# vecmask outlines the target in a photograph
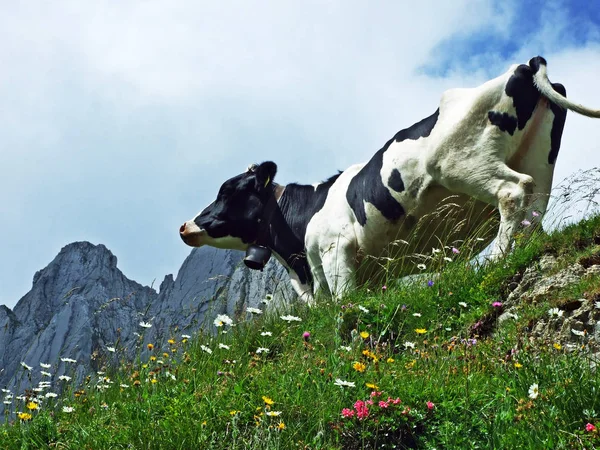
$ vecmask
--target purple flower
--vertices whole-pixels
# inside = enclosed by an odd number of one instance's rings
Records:
[[[310,332],[306,331],[303,334],[303,338],[307,343],[310,337]]]
[[[522,221],[521,224],[522,225],[526,227],[530,226],[531,224],[531,222],[530,221],[525,219],[525,220]]]
[[[431,287],[434,285],[434,281],[433,280],[429,280],[427,283],[428,286]]]
[[[539,217],[540,213],[534,210],[533,212],[532,210],[532,216],[535,217]]]
[[[501,308],[503,306],[502,302],[496,301],[492,303],[492,307],[497,308]]]
[[[403,304],[401,308],[402,311],[406,311],[408,307],[407,306],[406,304]]]
[[[383,285],[381,289],[382,289],[383,292],[386,292],[387,290],[387,286],[385,285]]]
[[[452,252],[455,254],[459,254],[460,252],[457,248],[453,247],[452,248]]]

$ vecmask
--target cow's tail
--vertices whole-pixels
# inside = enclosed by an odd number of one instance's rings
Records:
[[[539,64],[538,70],[534,73],[534,83],[540,93],[553,103],[561,107],[588,117],[600,118],[600,110],[592,109],[582,105],[572,102],[554,90],[547,75],[547,68],[544,60],[543,63]]]

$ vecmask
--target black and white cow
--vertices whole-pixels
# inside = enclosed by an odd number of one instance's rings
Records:
[[[277,167],[273,161],[251,166],[247,171],[224,182],[215,201],[194,218],[180,226],[180,236],[186,244],[196,247],[207,245],[222,248],[247,250],[248,266],[262,268],[272,250],[279,261],[288,268],[293,286],[301,298],[312,302],[313,294],[320,291],[338,297],[356,286],[357,267],[366,256],[381,256],[392,241],[405,238],[417,220],[431,213],[445,197],[454,196],[453,202],[465,205],[474,198],[476,205],[464,213],[477,224],[484,208],[498,208],[500,223],[491,257],[497,257],[509,249],[513,235],[525,217],[535,211],[543,214],[547,208],[555,164],[559,150],[567,109],[592,117],[600,117],[600,112],[569,102],[563,85],[550,83],[546,73],[546,60],[537,56],[526,65],[512,66],[506,73],[475,88],[448,90],[443,95],[439,107],[432,115],[397,133],[366,163],[354,165],[318,185],[289,184],[285,186],[274,183]],[[430,239],[423,239],[423,249],[429,249]]]

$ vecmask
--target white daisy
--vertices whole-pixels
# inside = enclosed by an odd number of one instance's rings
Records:
[[[413,316],[416,317],[420,317],[422,316],[421,313],[413,313]]]
[[[77,361],[75,359],[69,358],[60,358],[62,362],[72,363],[76,363]]]
[[[263,336],[272,336],[272,332],[268,331],[265,331],[260,333],[262,337]]]
[[[59,375],[59,380],[64,381],[70,381],[71,379],[71,377],[70,376],[62,375],[60,377]]]
[[[114,353],[115,351],[116,353],[116,349],[113,347],[108,346],[106,347],[107,351]]]
[[[549,313],[550,317],[559,317],[563,316],[564,312],[565,311],[558,309],[560,308],[552,308],[548,310],[548,315]]]
[[[369,313],[370,311],[368,309],[361,305],[358,305],[358,309],[364,313]]]
[[[403,344],[406,349],[414,349],[415,347],[415,343],[413,342],[407,341]]]
[[[257,308],[252,307],[248,307],[247,310],[247,312],[249,312],[253,314],[262,314],[263,312],[263,311]]]
[[[190,335],[184,334],[180,336],[184,339],[190,339],[191,337]]]
[[[212,354],[212,350],[208,347],[204,345],[201,345],[200,348],[205,352],[209,354]]]
[[[40,372],[43,376],[50,377],[51,377],[51,373],[44,371],[40,371]]]
[[[53,392],[47,392],[45,395],[46,398],[55,398],[59,395]]]
[[[221,327],[225,325],[231,326],[233,323],[233,321],[228,315],[224,314],[219,314],[215,319],[213,323],[217,327]]]
[[[24,362],[21,362],[21,366],[26,369],[26,370],[31,371],[33,367],[29,366]]]
[[[230,348],[231,347],[227,345],[222,343],[219,343],[218,347],[224,349],[229,350]]]
[[[303,320],[300,318],[295,316],[289,315],[285,315],[287,316],[281,316],[281,319],[290,323],[293,321],[301,322]]]
[[[424,270],[426,269],[426,265],[421,263],[422,264],[418,264],[417,267],[420,270]]]
[[[151,328],[152,326],[152,324],[147,322],[143,322],[143,321],[139,323],[139,326],[143,328]]]
[[[336,378],[334,385],[336,385],[342,387],[355,387],[355,383],[353,382],[346,381],[339,379],[341,378]]]
[[[345,352],[349,352],[353,349],[352,348],[351,346],[340,346],[340,349],[347,351]]]
[[[63,406],[62,411],[65,413],[71,413],[75,410],[73,409],[75,408],[67,406]]]
[[[275,417],[280,415],[283,413],[280,411],[268,411],[267,410],[266,415]]]
[[[575,335],[581,337],[585,335],[585,331],[581,331],[573,329],[571,329],[571,332]]]
[[[40,362],[40,366],[43,368],[47,369],[51,367],[51,364],[47,364],[43,363]]]
[[[459,302],[458,304],[463,307],[466,308],[468,307],[466,306],[468,306],[466,302]]]
[[[257,354],[263,353],[267,353],[270,352],[270,349],[262,347],[259,347],[256,351]]]
[[[529,388],[528,395],[529,393],[529,398],[534,399],[535,399],[538,397],[539,393],[539,387],[537,383],[533,383]]]

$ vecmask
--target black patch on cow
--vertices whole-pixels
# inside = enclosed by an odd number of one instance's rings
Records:
[[[404,191],[405,187],[400,173],[398,169],[394,168],[388,180],[388,184],[390,188],[397,192],[401,192]]]
[[[517,125],[520,131],[525,127],[527,122],[531,117],[541,95],[533,83],[534,70],[529,65],[519,65],[515,70],[513,74],[508,81],[505,87],[505,93],[509,96],[513,98],[513,105],[516,109],[517,119]]]
[[[316,187],[310,185],[288,184],[285,189],[279,202],[279,206],[272,218],[270,230],[270,247],[285,260],[289,267],[297,274],[300,281],[304,284],[312,282],[312,274],[306,258],[305,240],[307,225],[314,215],[323,207],[330,188],[340,175],[338,173]]]
[[[555,164],[559,151],[561,143],[562,135],[566,119],[567,110],[553,103],[550,103],[550,107],[554,115],[551,133],[551,148],[548,159],[548,164]],[[566,89],[561,83],[555,83],[551,85],[555,91],[566,97]]]
[[[364,226],[367,220],[364,203],[368,202],[375,206],[388,220],[394,221],[404,215],[404,209],[393,197],[383,182],[380,174],[383,162],[383,154],[393,142],[400,142],[407,139],[414,140],[429,136],[438,119],[439,113],[439,108],[435,113],[406,129],[401,130],[381,148],[350,182],[346,195],[347,200],[360,224]]]
[[[488,117],[491,123],[497,126],[502,132],[506,131],[512,136],[514,133],[517,126],[517,118],[506,113],[502,113],[494,111],[488,111]]]

